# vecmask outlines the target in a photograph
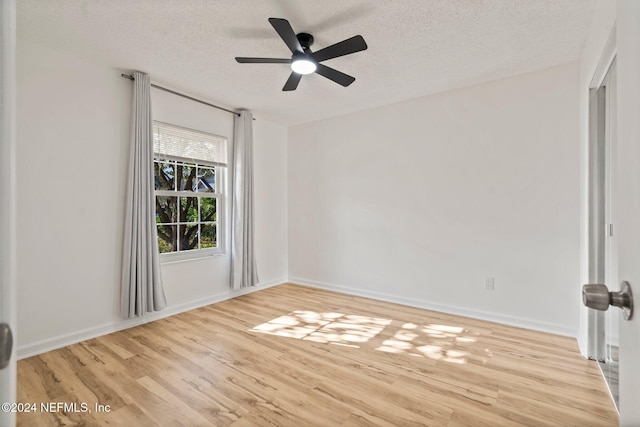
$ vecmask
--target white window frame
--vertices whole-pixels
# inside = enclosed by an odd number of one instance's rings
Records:
[[[160,259],[162,263],[196,259],[226,254],[226,232],[227,228],[226,207],[227,188],[226,184],[227,166],[218,163],[171,155],[165,155],[154,152],[153,162],[172,161],[214,169],[215,181],[215,192],[202,192],[171,190],[154,190],[154,204],[156,196],[178,197],[194,197],[199,198],[203,197],[214,198],[216,202],[216,239],[217,246],[213,248],[195,249],[164,253],[160,253]],[[223,140],[227,144],[227,138],[217,135],[197,130],[185,128],[171,124],[155,121],[153,123],[187,130],[191,132],[209,136]],[[175,185],[178,189],[179,179],[175,175]],[[168,223],[177,227],[180,223],[178,217],[178,223]],[[203,224],[199,221],[191,224]]]

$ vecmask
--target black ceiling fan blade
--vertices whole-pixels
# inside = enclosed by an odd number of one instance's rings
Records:
[[[290,63],[291,61],[290,59],[268,58],[241,57],[237,57],[235,58],[238,63]]]
[[[315,72],[345,87],[348,86],[355,81],[355,78],[332,68],[326,66],[322,64],[318,64]]]
[[[292,53],[299,52],[303,52],[303,49],[292,28],[288,21],[286,19],[276,18],[269,18],[268,20],[276,31],[280,36],[287,46],[288,46]]]
[[[282,90],[285,91],[292,91],[296,89],[302,77],[302,74],[297,74],[299,73],[292,72],[284,86]]]
[[[368,47],[364,39],[361,35],[357,35],[325,48],[313,53],[315,60],[319,62],[338,57],[361,51],[366,50]]]

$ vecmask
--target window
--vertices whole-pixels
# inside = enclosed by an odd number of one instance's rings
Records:
[[[226,138],[154,121],[153,126],[154,173],[156,216],[159,250],[163,258],[188,258],[223,253],[224,233],[224,207],[225,201],[224,178],[227,163]]]

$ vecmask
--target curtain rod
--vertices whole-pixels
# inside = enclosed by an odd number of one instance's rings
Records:
[[[212,107],[218,109],[228,112],[235,115],[240,116],[240,113],[209,103],[187,95],[151,83],[150,86],[167,92],[190,100]],[[127,74],[121,73],[121,77],[134,81],[136,79],[132,76]]]

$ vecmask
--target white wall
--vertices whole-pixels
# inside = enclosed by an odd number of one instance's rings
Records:
[[[579,137],[578,93],[579,65],[575,63],[481,85],[289,128],[289,279],[293,281],[571,335],[577,334],[580,300],[575,288],[579,278]],[[483,289],[484,276],[495,276],[495,292]]]
[[[255,209],[256,257],[258,264],[259,279],[261,283],[282,283],[288,279],[288,240],[287,205],[288,201],[287,174],[287,130],[282,126],[258,118],[254,123],[254,161]]]
[[[17,114],[18,234],[18,350],[21,357],[135,324],[137,321],[121,321],[119,314],[120,273],[126,165],[128,150],[132,82],[120,77],[120,71],[107,65],[93,63],[19,40],[18,51]],[[255,122],[256,242],[261,286],[284,282],[287,275],[286,183],[286,128],[259,119]],[[162,265],[162,271],[169,307],[150,319],[236,295],[228,291],[229,256]],[[154,117],[160,120],[232,137],[232,117],[228,114],[154,90],[152,94]]]

